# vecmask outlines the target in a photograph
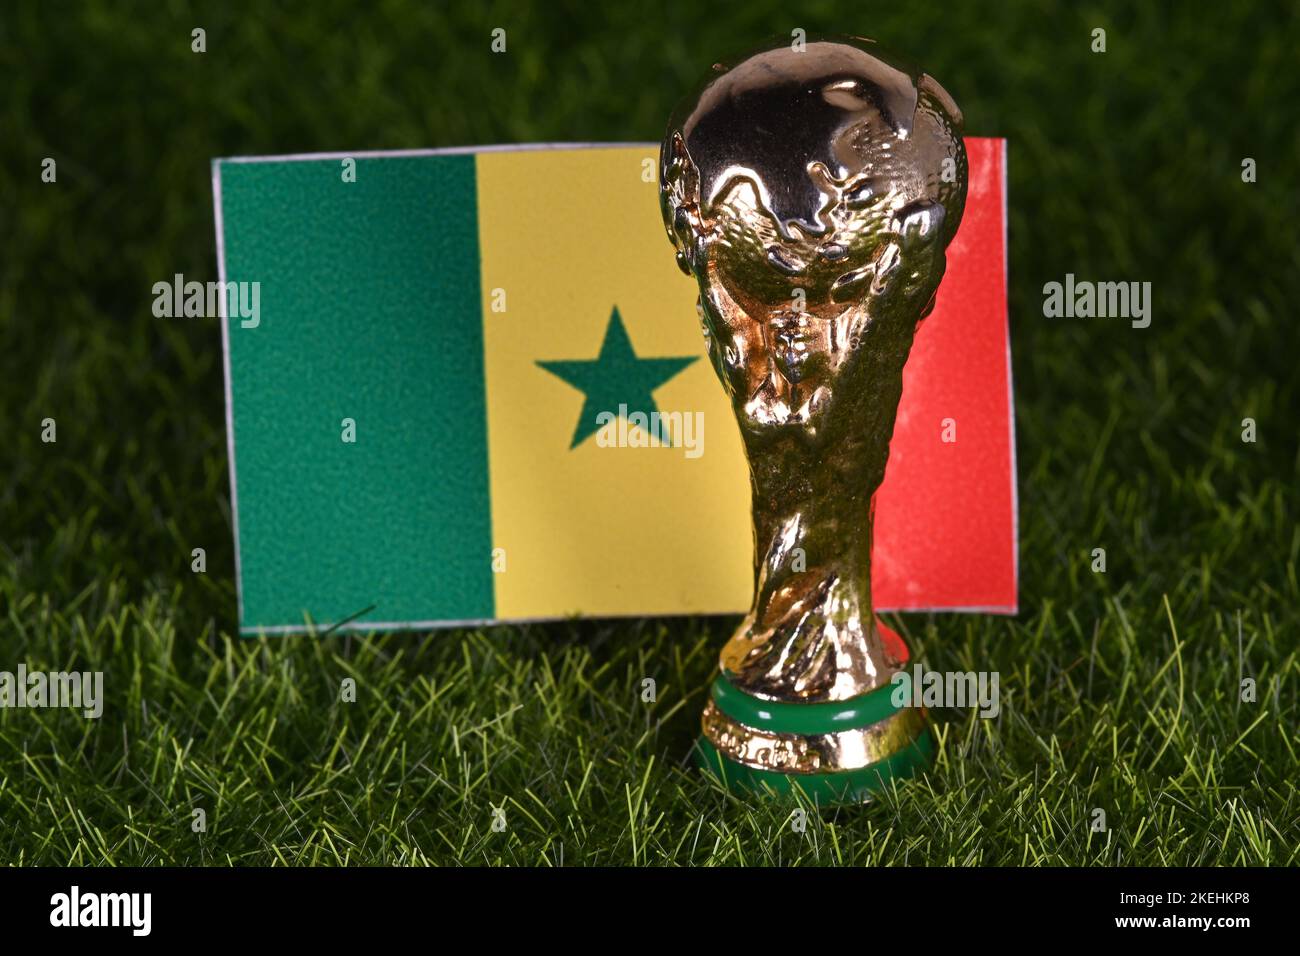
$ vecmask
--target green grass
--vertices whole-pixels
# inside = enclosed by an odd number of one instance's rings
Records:
[[[104,670],[107,705],[98,722],[62,710],[0,710],[0,860],[13,863],[1032,864],[1296,864],[1300,839],[1299,581],[1296,325],[1300,75],[1291,67],[1300,32],[1296,9],[1169,13],[1044,3],[967,8],[814,3],[792,23],[777,4],[745,3],[700,25],[686,3],[664,3],[661,21],[613,5],[452,11],[433,4],[381,3],[367,16],[336,3],[239,17],[221,7],[89,4],[60,11],[22,2],[0,12],[0,516],[0,668]],[[656,140],[674,99],[713,58],[793,27],[866,33],[930,69],[963,105],[969,133],[1010,138],[1010,273],[1021,499],[1021,613],[1017,618],[909,615],[891,619],[929,668],[999,670],[1003,711],[994,721],[951,710],[934,714],[942,745],[933,771],[861,807],[821,811],[796,833],[791,804],[735,800],[690,768],[687,756],[727,620],[616,621],[426,634],[245,640],[236,637],[219,338],[215,321],[153,319],[151,284],[176,272],[215,279],[208,160],[217,155],[550,140]],[[1041,318],[1041,286],[1064,276],[1153,282],[1153,325]],[[492,26],[508,28],[508,56],[486,53]],[[1238,701],[1241,666],[1260,686],[1256,703]],[[58,184],[39,183],[40,159],[58,157]],[[208,54],[189,53],[189,30],[208,29]],[[208,574],[190,573],[190,548],[207,548]],[[1108,29],[1108,53],[1088,52],[1092,27]],[[1089,571],[1091,548],[1107,548],[1107,574]],[[1243,156],[1258,160],[1259,182],[1240,182]],[[58,443],[40,442],[42,418],[58,419]],[[1260,440],[1243,444],[1240,421],[1255,418]],[[346,677],[357,681],[356,703],[338,700]],[[207,811],[207,832],[191,832],[192,809]],[[657,701],[641,702],[643,678],[656,679]],[[1106,811],[1107,833],[1091,831],[1094,808]]]

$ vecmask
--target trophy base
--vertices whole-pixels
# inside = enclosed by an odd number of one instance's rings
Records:
[[[852,770],[799,774],[753,768],[736,762],[720,754],[706,736],[700,736],[695,748],[696,764],[718,778],[730,792],[738,795],[759,793],[782,796],[799,793],[820,806],[868,803],[877,791],[888,787],[891,781],[907,779],[930,765],[934,749],[932,734],[928,727],[907,748],[883,760],[863,768]]]
[[[912,691],[905,677],[848,701],[812,703],[766,700],[748,695],[731,684],[724,673],[714,681],[711,699],[702,716],[703,737],[696,746],[696,763],[720,779],[730,792],[790,794],[796,790],[820,804],[861,803],[893,781],[907,778],[928,765],[934,750],[933,738],[923,708],[909,706]]]

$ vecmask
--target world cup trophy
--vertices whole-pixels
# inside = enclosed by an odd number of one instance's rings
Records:
[[[925,715],[905,687],[908,647],[874,615],[871,596],[873,497],[884,476],[906,361],[919,323],[932,310],[945,268],[945,250],[962,220],[968,168],[957,105],[935,79],[886,60],[868,39],[838,38],[774,47],[714,71],[671,117],[660,155],[660,207],[680,268],[698,282],[700,314],[712,364],[733,404],[750,470],[754,537],[754,595],[751,609],[720,655],[720,671],[702,718],[701,761],[735,790],[798,788],[820,802],[856,802],[927,763],[934,748]]]

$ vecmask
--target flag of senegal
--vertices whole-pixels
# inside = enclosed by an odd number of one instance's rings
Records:
[[[753,577],[748,476],[733,414],[705,354],[692,283],[676,269],[657,208],[656,145],[527,147],[224,159],[212,163],[220,281],[258,288],[255,311],[227,309],[222,321],[241,630],[274,633],[337,625],[370,629],[565,617],[743,612],[748,606]],[[878,495],[874,594],[878,607],[1015,610],[1015,499],[1006,318],[1002,141],[969,139],[971,194],[935,312],[922,325],[909,363],[886,482]]]

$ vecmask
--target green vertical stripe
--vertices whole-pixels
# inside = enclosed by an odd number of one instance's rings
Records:
[[[301,625],[306,614],[319,623],[335,623],[373,606],[360,622],[482,619],[493,617],[490,510],[474,156],[358,159],[355,182],[343,182],[340,160],[221,162],[220,179],[227,281],[260,281],[260,326],[246,329],[238,315],[229,318],[243,629]],[[341,421],[356,420],[356,444],[343,443]]]

